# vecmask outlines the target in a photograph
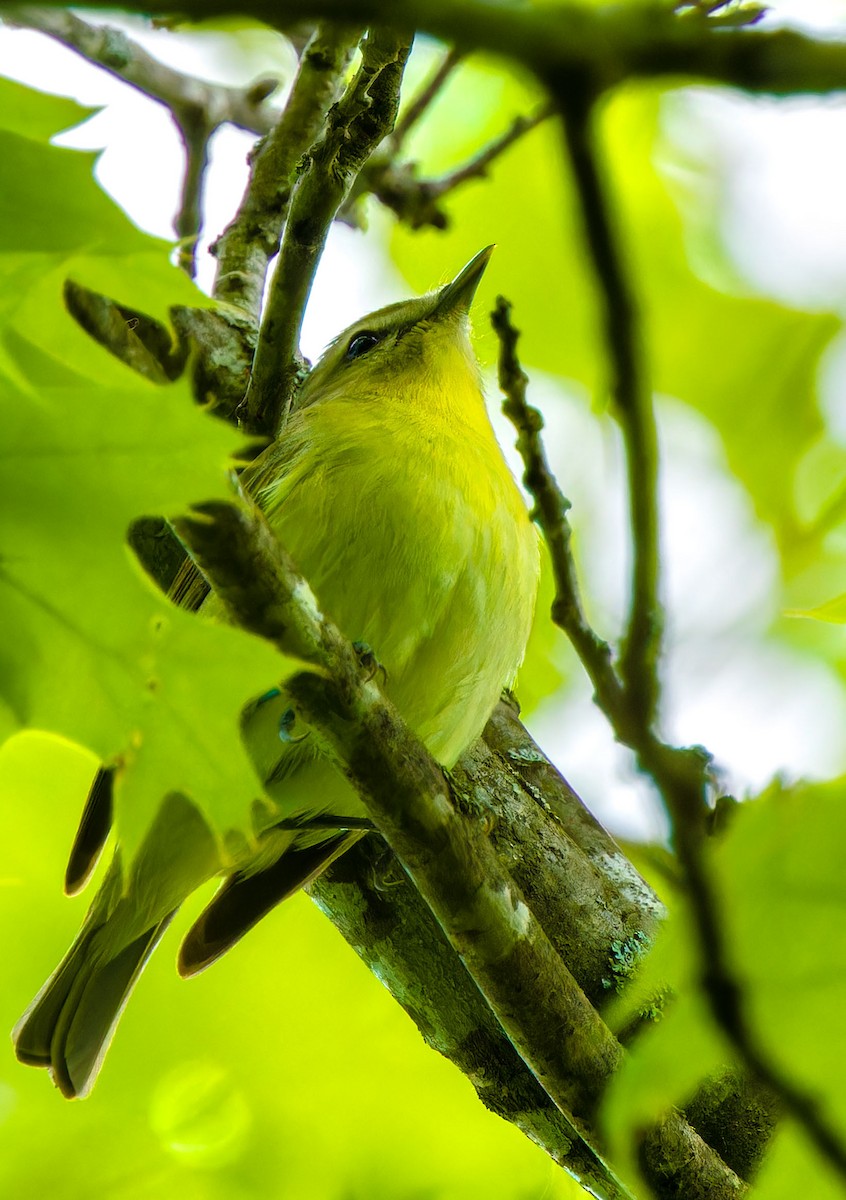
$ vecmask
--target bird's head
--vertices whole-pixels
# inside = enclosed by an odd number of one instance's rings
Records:
[[[469,307],[494,248],[490,246],[478,253],[451,282],[422,296],[387,306],[358,320],[334,340],[309,375],[298,398],[298,409],[330,399],[363,402],[397,397],[407,402],[417,396],[444,396],[472,385],[479,392],[479,369],[469,341]]]

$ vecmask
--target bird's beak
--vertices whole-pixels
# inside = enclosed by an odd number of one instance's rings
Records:
[[[438,318],[454,312],[468,312],[477,288],[495,247],[491,245],[477,253],[452,281],[440,289],[431,316]]]

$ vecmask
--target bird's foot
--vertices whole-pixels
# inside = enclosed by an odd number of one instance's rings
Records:
[[[303,741],[308,735],[308,731],[295,735],[293,731],[297,721],[297,716],[293,707],[288,707],[281,715],[279,719],[278,732],[279,740],[287,744],[296,744]]]
[[[377,658],[371,647],[363,641],[357,641],[353,643],[353,648],[358,658],[359,663],[365,673],[365,682],[370,682],[379,674],[383,685],[387,683],[388,678],[387,671]]]

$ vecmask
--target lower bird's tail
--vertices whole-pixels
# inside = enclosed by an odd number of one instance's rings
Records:
[[[185,797],[174,792],[165,797],[143,841],[126,868],[118,849],[73,946],[17,1024],[12,1036],[18,1058],[25,1063],[48,1068],[61,1092],[69,1098],[84,1096],[91,1089],[123,1009],[147,961],[183,899],[219,869],[218,845],[201,812]],[[98,773],[75,844],[68,875],[72,889],[84,882],[108,832],[108,823],[91,817],[109,794],[106,773]]]
[[[110,919],[109,939],[104,938],[105,926],[85,927],[54,974],[46,983],[12,1032],[16,1053],[21,1062],[49,1068],[56,1084],[67,1098],[82,1097],[90,1090],[124,1007],[148,959],[172,917],[172,913],[124,945],[114,939],[114,915]]]

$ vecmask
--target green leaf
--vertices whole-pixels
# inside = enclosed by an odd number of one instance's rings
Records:
[[[196,409],[185,384],[158,389],[124,370],[124,387],[69,386],[40,388],[37,400],[6,387],[1,399],[4,434],[0,488],[3,559],[0,571],[0,627],[15,634],[4,640],[1,691],[19,726],[50,730],[77,741],[106,761],[122,755],[126,763],[121,829],[134,842],[165,791],[180,788],[197,799],[219,827],[242,822],[257,786],[236,729],[239,706],[282,673],[281,659],[259,643],[232,630],[212,627],[168,607],[132,561],[123,541],[130,519],[144,512],[174,513],[196,499],[226,494],[225,468],[237,434]]]
[[[101,761],[118,761],[117,818],[124,844],[136,846],[166,791],[179,789],[192,796],[220,833],[233,826],[249,828],[249,807],[259,787],[239,735],[238,715],[242,704],[284,674],[285,662],[269,648],[239,631],[214,626],[172,608],[148,581],[125,546],[127,527],[140,514],[182,512],[193,502],[230,495],[227,471],[241,435],[197,409],[186,380],[162,389],[133,374],[81,332],[63,308],[62,287],[69,274],[143,311],[165,316],[172,302],[206,302],[167,259],[168,244],[141,233],[92,181],[93,156],[46,145],[52,120],[60,125],[68,107],[9,84],[19,124],[36,114],[28,137],[0,129],[6,174],[0,202],[0,551],[0,732],[33,727],[59,734],[93,751]]]
[[[846,947],[841,932],[846,905],[846,879],[842,867],[842,849],[846,836],[846,779],[825,784],[803,785],[787,790],[775,785],[762,798],[738,806],[728,831],[711,855],[733,970],[744,990],[750,1024],[773,1063],[819,1103],[827,1119],[846,1132],[846,1099],[841,1082],[846,1043],[838,1017],[846,1004]],[[698,986],[699,973],[693,931],[683,907],[677,904],[634,988],[621,1004],[617,1022],[644,1004],[662,987],[673,989],[664,1018],[635,1040],[629,1058],[611,1086],[604,1110],[614,1149],[634,1168],[636,1131],[671,1105],[685,1104],[704,1079],[733,1062],[733,1051],[713,1023]],[[771,1198],[802,1194],[832,1196],[830,1174],[795,1129],[784,1128],[755,1193]]]
[[[117,205],[101,190],[92,174],[98,155],[50,145],[50,136],[90,113],[64,98],[49,97],[4,80],[0,96],[0,152],[4,166],[4,185],[0,192],[0,256],[12,256],[16,262],[29,255],[36,256],[33,275],[37,284],[51,257],[55,267],[85,285],[128,304],[131,297],[134,307],[166,323],[170,307],[177,304],[201,306],[209,303],[182,271],[169,264],[170,244],[140,231]],[[30,319],[27,330],[32,340],[38,340],[39,322]],[[17,297],[23,303],[29,289]]]
[[[94,114],[97,110],[79,104],[70,98],[42,93],[5,78],[0,78],[0,130],[16,134],[37,142],[46,142],[57,133],[79,124]]]

